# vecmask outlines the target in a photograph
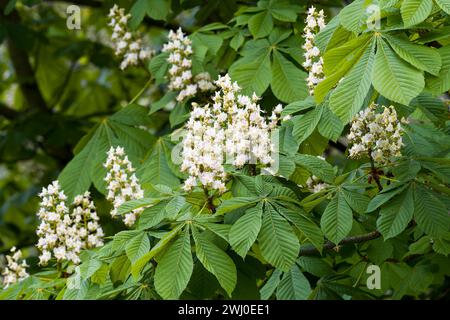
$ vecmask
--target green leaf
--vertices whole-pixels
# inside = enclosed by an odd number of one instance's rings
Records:
[[[148,16],[155,20],[166,20],[167,17],[170,11],[171,4],[171,0],[146,0],[147,2],[147,8],[146,12]]]
[[[426,188],[422,186],[417,186],[414,191],[414,218],[420,228],[421,228],[429,235],[438,237],[444,235],[449,230],[450,222],[450,216],[448,215],[448,211],[442,202]]]
[[[331,95],[329,105],[330,109],[341,119],[344,124],[348,123],[352,118],[361,108],[371,86],[371,78],[375,54],[373,41],[373,44],[368,46],[366,50],[363,54],[360,60],[356,63]]]
[[[237,209],[251,205],[252,205],[258,201],[260,199],[257,197],[237,197],[229,199],[223,201],[217,209],[216,214],[221,215]]]
[[[272,296],[279,284],[281,280],[282,271],[277,269],[275,269],[268,280],[260,290],[260,294],[261,300],[267,300]]]
[[[450,45],[448,45],[437,49],[442,59],[442,67],[438,77],[429,77],[427,80],[427,86],[430,88],[434,95],[439,95],[446,91],[450,90]]]
[[[140,198],[142,199],[137,199],[128,201],[122,204],[118,209],[117,213],[118,215],[122,215],[129,212],[139,208],[153,206],[159,203],[162,199],[163,198]]]
[[[295,161],[297,165],[303,167],[313,174],[325,181],[330,183],[334,180],[335,176],[333,168],[328,162],[316,156],[309,155],[305,154],[296,154],[295,157]]]
[[[327,107],[324,107],[322,116],[318,125],[318,130],[321,135],[335,142],[340,136],[344,128],[344,125],[340,119]]]
[[[263,203],[259,203],[257,206],[247,209],[243,216],[240,217],[232,226],[230,231],[229,240],[232,248],[244,259],[248,251],[256,240],[261,228],[261,220]]]
[[[390,36],[387,34],[382,35],[389,43],[396,53],[403,59],[418,69],[426,71],[434,75],[438,75],[442,64],[440,55],[437,49],[429,47],[422,45],[418,45],[414,44],[407,40],[398,37]]]
[[[150,107],[149,115],[151,115],[156,112],[162,109],[171,102],[174,101],[175,97],[177,96],[177,92],[172,91],[168,91],[161,99],[151,104],[151,109]]]
[[[294,264],[300,248],[299,242],[290,225],[267,201],[265,204],[261,228],[258,240],[263,257],[272,265],[284,271],[289,271],[293,264]]]
[[[422,72],[409,65],[409,64],[398,58],[398,57],[388,45],[383,40],[379,38],[372,76],[372,82],[375,89],[385,97],[396,102],[408,105],[410,101],[421,93],[424,87],[424,80]]]
[[[280,100],[287,103],[303,99],[308,95],[305,80],[307,76],[305,72],[299,69],[291,62],[285,58],[282,54],[277,51],[274,51],[273,55],[271,88],[276,97]]]
[[[150,242],[148,237],[146,233],[142,232],[137,235],[131,239],[129,241],[125,247],[125,250],[128,257],[132,264],[133,263],[134,263],[140,258],[144,255],[149,252],[150,248]]]
[[[251,95],[254,92],[260,96],[265,92],[271,82],[272,74],[271,70],[270,55],[269,54],[256,57],[251,56],[242,58],[237,61],[230,67],[229,71],[231,78],[239,84],[243,89],[242,93]]]
[[[249,22],[248,23],[249,29],[254,38],[261,38],[267,36],[272,31],[273,27],[273,22],[272,15],[268,12],[270,11],[265,10],[256,14],[250,18]]]
[[[285,106],[281,114],[283,117],[287,115],[291,115],[298,112],[312,108],[316,106],[314,99],[312,96],[308,96],[303,100],[293,102]]]
[[[351,3],[343,8],[339,14],[339,20],[342,26],[348,30],[356,33],[359,32],[363,23],[363,19],[365,15],[365,6],[364,8],[365,0],[356,0]]]
[[[187,286],[191,277],[193,270],[193,261],[191,252],[191,248],[189,228],[186,228],[183,234],[172,244],[170,246],[161,258],[156,268],[154,279],[155,287],[157,291],[163,299],[178,299]]]
[[[406,27],[418,24],[426,19],[430,15],[433,5],[432,0],[403,0],[400,11],[401,11],[401,15],[404,22],[405,27]]]
[[[317,224],[309,217],[306,214],[300,213],[302,210],[295,211],[282,209],[277,205],[278,211],[298,229],[321,253],[324,241],[323,234],[321,230]]]
[[[331,201],[326,208],[321,218],[321,226],[322,230],[327,238],[334,243],[339,244],[341,240],[345,238],[351,230],[353,222],[353,218],[352,211],[345,200],[341,192],[339,192]]]
[[[179,224],[179,225],[166,234],[164,236],[152,249],[141,257],[131,266],[131,270],[134,278],[138,278],[140,273],[147,263],[157,254],[162,250],[166,248],[167,244],[171,242],[171,241],[179,232],[184,226],[184,224]]]
[[[321,106],[317,106],[317,107],[303,115],[296,116],[291,120],[294,124],[293,130],[293,134],[299,144],[306,140],[313,132],[317,126],[321,118],[323,109]]]
[[[169,166],[171,146],[166,138],[159,138],[154,146],[153,150],[143,164],[138,170],[141,177],[141,183],[145,183],[148,182],[154,185],[160,184],[170,186],[176,186],[180,184],[179,180],[175,174],[174,174]]]
[[[448,0],[435,0],[435,1],[441,9],[447,13],[448,14],[450,14],[450,1]]]
[[[293,265],[291,269],[288,272],[284,273],[282,278],[278,286],[276,295],[278,300],[306,300],[311,293],[311,287],[307,279],[300,270],[297,265]]]
[[[342,189],[342,193],[346,201],[351,208],[358,213],[361,214],[365,213],[367,209],[368,204],[370,200],[370,198],[365,195],[355,191],[351,191],[344,189]]]
[[[408,185],[409,184],[402,184],[398,185],[393,185],[390,189],[386,189],[381,192],[372,199],[369,204],[367,210],[367,212],[371,212],[373,211],[388,201],[393,197],[404,190]]]
[[[164,79],[166,74],[168,70],[169,65],[167,61],[169,54],[168,52],[162,52],[156,56],[151,59],[149,65],[149,70],[152,76],[156,79]]]
[[[202,234],[199,234],[195,228],[193,228],[192,233],[194,238],[197,257],[205,268],[216,277],[222,287],[230,297],[236,285],[237,277],[236,268],[232,260],[225,252],[220,249]]]
[[[377,221],[377,228],[383,236],[385,240],[396,236],[402,232],[406,228],[408,224],[412,219],[414,210],[413,193],[411,188],[408,188],[398,195],[391,201],[383,206],[380,211],[380,215]]]

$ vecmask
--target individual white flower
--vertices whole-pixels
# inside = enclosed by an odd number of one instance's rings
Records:
[[[329,185],[321,180],[321,179],[314,175],[312,175],[307,179],[306,184],[310,192],[315,193],[319,192],[329,187]]]
[[[169,33],[169,42],[164,45],[162,51],[170,53],[167,60],[171,65],[168,75],[169,79],[169,90],[178,91],[177,101],[184,101],[196,95],[198,91],[203,92],[211,91],[215,89],[210,77],[209,73],[205,72],[198,74],[194,77],[191,70],[192,64],[191,56],[193,52],[190,39],[184,34],[181,28],[176,31],[171,30]]]
[[[406,119],[398,120],[396,111],[393,106],[386,107],[382,106],[384,112],[380,113],[375,112],[378,105],[372,103],[368,108],[359,112],[357,116],[352,120],[350,132],[348,136],[349,141],[352,146],[349,150],[349,157],[357,159],[366,156],[370,156],[377,165],[387,165],[392,157],[400,157],[401,153],[403,129],[400,122]]]
[[[36,231],[39,238],[36,246],[41,252],[40,258],[40,265],[46,265],[51,259],[53,255],[58,262],[67,261],[77,264],[81,262],[79,256],[82,249],[97,247],[104,245],[102,240],[103,234],[102,229],[98,222],[98,217],[93,202],[91,201],[89,192],[76,196],[73,205],[73,209],[69,214],[69,208],[65,205],[66,197],[60,187],[58,181],[54,181],[48,187],[43,189],[39,195],[41,199],[39,210],[37,214],[41,222]],[[96,235],[96,240],[92,242],[88,241],[89,235]]]
[[[10,249],[11,255],[6,255],[7,264],[2,273],[4,289],[11,285],[26,279],[29,275],[26,270],[28,266],[25,259],[22,260],[22,252],[14,247]]]
[[[240,89],[236,82],[232,82],[228,74],[220,78],[214,83],[218,89],[212,97],[212,103],[201,106],[192,102],[193,109],[186,125],[187,133],[184,138],[182,154],[183,160],[181,170],[190,174],[184,185],[184,189],[188,191],[199,185],[205,188],[216,190],[221,193],[227,190],[225,184],[227,176],[223,164],[228,163],[240,168],[249,163],[258,164],[264,167],[270,166],[273,161],[271,155],[274,149],[271,139],[271,132],[278,125],[283,107],[279,105],[274,108],[271,116],[267,119],[260,114],[264,113],[256,102],[260,99],[255,95],[250,97],[239,94]]]
[[[123,202],[131,200],[139,199],[144,197],[144,193],[135,174],[135,170],[122,147],[118,146],[116,148],[112,147],[110,149],[107,153],[107,158],[104,166],[108,171],[104,180],[107,182],[107,190],[108,192],[106,198],[113,202],[113,208],[110,213],[113,217],[117,215],[117,210]],[[128,227],[134,224],[137,218],[144,209],[145,208],[137,208],[124,217],[124,222]]]
[[[109,26],[114,30],[111,38],[114,42],[115,52],[116,55],[122,58],[122,61],[119,67],[123,70],[129,66],[138,65],[140,61],[144,61],[151,58],[153,51],[147,48],[142,48],[142,40],[137,38],[128,29],[127,24],[132,15],[128,14],[125,14],[125,9],[120,8],[115,4],[110,10],[108,16],[110,19]]]
[[[302,47],[305,51],[304,54],[305,60],[302,66],[310,73],[306,79],[310,95],[313,95],[315,87],[325,78],[323,72],[323,60],[320,56],[320,50],[315,45],[314,40],[317,33],[325,27],[324,10],[317,11],[314,6],[308,9],[308,14],[305,22],[306,22],[303,35],[305,42]]]

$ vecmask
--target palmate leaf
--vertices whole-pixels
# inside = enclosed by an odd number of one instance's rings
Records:
[[[403,0],[400,11],[401,11],[402,18],[406,27],[418,24],[426,19],[430,15],[433,5],[432,0]]]
[[[138,173],[141,177],[141,183],[145,183],[148,182],[154,185],[158,185],[159,184],[169,186],[175,186],[179,185],[180,181],[175,174],[171,169],[169,165],[170,157],[171,147],[170,143],[167,138],[159,138],[155,144],[152,151],[144,161],[143,165],[138,169]]]
[[[328,205],[325,210],[321,218],[321,228],[327,238],[334,243],[337,244],[346,236],[347,236],[351,229],[352,228],[353,220],[352,210],[346,202],[342,193],[338,192]]]
[[[199,233],[195,228],[192,228],[192,234],[195,242],[196,254],[198,258],[204,267],[217,278],[221,286],[227,293],[230,297],[236,285],[237,277],[236,268],[231,258],[213,243],[205,237],[203,233]]]
[[[313,132],[317,126],[321,118],[322,114],[323,106],[317,106],[317,107],[303,115],[295,116],[292,120],[294,125],[292,133],[295,138],[299,144],[306,140]]]
[[[234,251],[236,251],[240,256],[244,258],[251,247],[256,240],[261,228],[261,220],[263,209],[263,204],[261,201],[259,204],[251,208],[247,209],[243,216],[242,216],[232,225],[229,236],[229,241]]]
[[[387,40],[394,51],[403,59],[418,69],[426,71],[434,75],[438,75],[442,64],[440,55],[437,49],[429,47],[422,45],[416,45],[405,39],[388,35],[389,34],[383,34],[383,37]]]
[[[272,296],[279,284],[281,280],[282,271],[278,269],[275,269],[268,280],[260,290],[260,294],[261,300],[267,300]]]
[[[230,67],[229,71],[231,78],[239,84],[243,88],[242,93],[251,95],[254,91],[258,95],[262,95],[271,82],[272,74],[271,70],[270,55],[262,55],[258,57],[250,56],[245,56],[237,61]]]
[[[186,228],[184,232],[178,238],[175,242],[173,242],[161,258],[156,268],[154,279],[155,287],[157,291],[163,299],[177,299],[187,286],[191,277],[193,270],[193,262],[191,250],[190,235],[189,228]]]
[[[339,15],[340,19],[339,19],[342,26],[348,30],[354,32],[359,32],[363,23],[363,19],[365,15],[365,0],[356,0],[351,3],[342,9]]]
[[[266,36],[272,31],[273,27],[273,21],[272,16],[268,10],[264,10],[264,11],[258,13],[251,17],[248,23],[248,26],[250,31],[254,38],[261,38]]]
[[[442,67],[437,77],[433,76],[427,78],[427,87],[431,90],[434,95],[439,95],[444,92],[448,91],[450,88],[450,46],[448,45],[437,49],[442,59]]]
[[[417,186],[414,190],[414,218],[420,228],[421,228],[429,235],[438,237],[444,235],[449,230],[450,224],[450,217],[446,208],[442,202],[426,188],[422,186]]]
[[[408,188],[398,195],[391,201],[384,205],[380,211],[380,215],[377,221],[377,228],[381,233],[385,240],[396,236],[402,232],[407,226],[413,217],[414,207],[413,195],[412,188]]]
[[[327,105],[323,110],[322,116],[318,125],[318,130],[321,135],[335,142],[340,136],[344,128],[343,122],[332,112]]]
[[[320,178],[326,182],[330,182],[330,183],[334,180],[335,176],[333,168],[328,162],[316,156],[305,154],[295,154],[295,161],[297,165],[303,167],[313,174]]]
[[[260,233],[258,237],[258,242],[263,256],[269,263],[283,271],[289,271],[293,264],[294,264],[300,248],[299,242],[290,225],[273,207],[270,203],[266,202],[264,206],[264,210],[261,229]]]
[[[295,263],[289,271],[284,273],[280,282],[278,285],[276,295],[278,300],[306,300],[311,293],[311,287],[309,282],[307,278],[303,274]]]
[[[75,148],[78,152],[61,173],[58,179],[70,202],[74,196],[88,191],[89,186],[93,183],[99,191],[105,192],[105,182],[106,170],[103,166],[107,156],[107,152],[111,146],[123,146],[132,163],[136,166],[154,142],[154,138],[147,132],[143,130],[135,128],[135,126],[145,124],[147,120],[146,109],[137,105],[129,105],[92,129],[92,132],[80,141],[80,146]]]
[[[150,242],[148,237],[146,233],[142,232],[137,235],[129,240],[126,245],[125,247],[125,251],[131,263],[135,262],[150,250]]]
[[[329,108],[341,119],[343,123],[348,123],[352,118],[361,108],[371,86],[371,75],[372,75],[375,53],[374,49],[375,41],[371,41],[373,43],[367,46],[360,60],[356,63],[331,95],[330,97]]]
[[[439,7],[448,14],[450,14],[450,0],[435,0]]]
[[[303,99],[307,96],[306,81],[307,74],[303,71],[299,69],[291,62],[285,58],[282,54],[275,50],[273,54],[272,73],[271,88],[276,97],[282,101],[287,103]]]
[[[337,52],[338,56],[336,60],[337,65],[336,68],[330,67],[330,75],[324,74],[326,75],[325,79],[318,84],[314,90],[314,96],[316,103],[321,103],[330,93],[330,92],[358,61],[365,50],[365,46],[355,45],[360,42],[355,43],[351,48],[346,48],[350,51],[348,55],[341,56],[341,52]],[[326,61],[327,57],[324,57],[324,62]]]
[[[410,101],[421,93],[424,87],[424,78],[422,72],[409,65],[408,63],[400,59],[384,40],[377,38],[377,49],[372,76],[372,84],[377,91],[385,97],[396,102],[408,105]]]
[[[308,240],[321,252],[324,241],[323,233],[318,225],[300,209],[295,211],[288,209],[284,208],[277,204],[275,205],[279,213],[294,225],[305,237]]]

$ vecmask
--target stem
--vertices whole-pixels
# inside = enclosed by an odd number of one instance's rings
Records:
[[[373,158],[371,154],[372,152],[370,147],[368,150],[368,155],[370,160],[371,166],[371,175],[375,181],[380,192],[383,188],[379,178],[377,169],[375,166],[375,164]]]
[[[146,84],[144,86],[138,93],[129,103],[129,104],[133,104],[145,91],[152,81],[153,79],[154,78],[150,77]]]
[[[372,231],[372,232],[365,234],[355,236],[351,236],[343,239],[338,245],[340,246],[340,245],[360,243],[372,240],[377,238],[381,236],[381,234],[377,231]],[[298,255],[302,256],[313,255],[319,253],[319,252],[316,247],[315,247],[311,245],[303,246],[300,250],[300,254]],[[329,241],[327,241],[322,248],[324,250],[330,250],[336,247],[337,247],[333,242]]]
[[[213,213],[217,212],[216,211],[216,208],[214,204],[213,203],[213,196],[210,196],[208,191],[205,187],[203,188],[206,199],[206,204],[209,210]]]
[[[248,166],[250,175],[252,176],[256,176],[257,175],[256,164],[249,164]]]

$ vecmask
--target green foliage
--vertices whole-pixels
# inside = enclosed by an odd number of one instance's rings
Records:
[[[322,299],[447,299],[450,280],[450,127],[448,103],[450,84],[450,0],[354,1],[340,8],[342,1],[261,0],[256,2],[135,0],[130,2],[119,1],[131,15],[129,27],[157,52],[151,59],[142,64],[120,71],[118,58],[102,37],[111,34],[106,17],[111,1],[85,6],[82,16],[83,29],[74,32],[66,28],[66,15],[57,2],[32,5],[26,1],[0,1],[0,44],[10,42],[16,46],[0,46],[0,73],[4,75],[0,86],[0,248],[2,256],[14,245],[23,250],[31,276],[0,291],[0,299],[268,299],[291,300]],[[259,95],[261,108],[269,117],[277,103],[284,105],[274,147],[276,172],[268,172],[261,164],[238,167],[226,164],[226,191],[221,193],[199,187],[187,192],[182,186],[189,174],[181,172],[180,145],[193,103],[208,104],[212,93],[201,92],[185,101],[177,101],[178,92],[168,89],[169,52],[159,52],[167,39],[167,26],[182,27],[192,42],[192,75],[208,71],[213,80],[226,73],[241,86],[243,95]],[[103,247],[82,250],[80,266],[51,262],[45,270],[38,265],[35,248],[39,189],[58,178],[70,204],[75,196],[90,191],[106,235]],[[352,141],[347,138],[352,118],[372,103],[394,107],[400,117],[405,117],[402,153],[387,166],[377,166],[370,158],[348,159]],[[121,217],[135,210],[142,211],[131,229],[110,216],[111,204],[106,200],[105,163],[109,148],[123,146],[144,192],[144,198],[126,201],[116,210]],[[303,31],[308,8],[312,3],[325,12],[327,24],[314,39],[323,60],[324,80],[317,85],[311,97],[307,85],[308,72],[304,67]],[[372,290],[367,287],[367,266],[374,264],[381,268],[381,288]],[[380,21],[374,21],[368,9],[373,4],[379,5]]]

